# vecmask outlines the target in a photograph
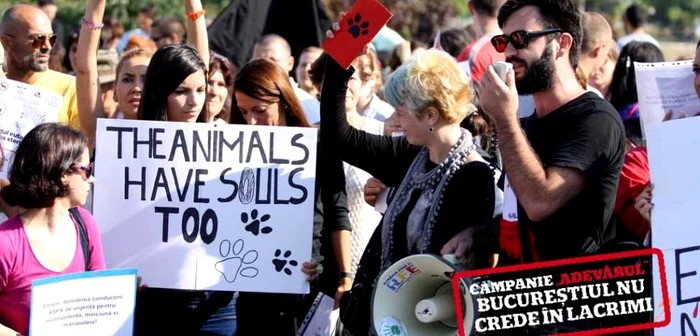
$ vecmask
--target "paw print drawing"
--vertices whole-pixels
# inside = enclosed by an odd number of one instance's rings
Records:
[[[253,209],[250,214],[250,215],[244,211],[241,215],[241,220],[243,224],[246,224],[245,229],[246,231],[251,232],[254,236],[258,236],[260,233],[265,234],[270,234],[273,230],[271,227],[262,225],[269,220],[271,215],[265,214],[258,218],[258,210]]]
[[[367,35],[368,33],[369,22],[365,21],[366,22],[362,22],[361,14],[357,13],[354,18],[348,19],[347,24],[350,26],[347,31],[354,37],[352,38],[358,38],[362,35]]]
[[[275,259],[272,260],[272,264],[273,263],[277,272],[282,272],[283,270],[285,274],[290,275],[292,274],[292,270],[288,267],[286,267],[287,265],[295,267],[298,266],[298,261],[290,259],[292,252],[288,250],[282,254],[282,251],[278,248],[275,253]]]
[[[245,243],[241,238],[232,245],[230,241],[225,238],[220,244],[219,248],[221,257],[224,258],[215,264],[215,269],[222,274],[227,282],[230,283],[234,283],[239,275],[248,278],[253,278],[257,276],[259,272],[255,267],[250,266],[242,267],[245,265],[252,265],[258,258],[258,252],[254,250],[247,251],[245,254],[241,255],[243,251]]]

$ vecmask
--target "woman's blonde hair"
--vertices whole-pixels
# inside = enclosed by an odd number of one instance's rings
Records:
[[[433,107],[438,110],[442,119],[451,124],[461,122],[472,108],[473,92],[467,75],[450,55],[442,51],[436,50],[426,50],[414,55],[404,64],[397,69],[388,79],[383,90],[384,96],[391,105],[395,107],[403,105],[409,109],[410,113],[418,118],[422,118],[426,108]]]
[[[373,79],[375,80],[375,84],[373,88],[373,92],[381,91],[382,83],[382,79],[381,66],[377,55],[372,51],[360,55],[354,60],[352,64],[356,69],[358,73],[363,84]]]

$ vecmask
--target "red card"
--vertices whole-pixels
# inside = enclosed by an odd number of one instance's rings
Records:
[[[362,51],[365,45],[369,44],[372,40],[389,20],[393,15],[380,3],[376,0],[357,0],[343,19],[339,23],[340,27],[340,31],[334,32],[335,37],[324,41],[322,48],[344,68],[349,68],[352,62]]]

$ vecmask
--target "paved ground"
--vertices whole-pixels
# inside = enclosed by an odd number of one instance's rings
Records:
[[[682,57],[685,60],[692,59],[694,58],[696,43],[684,42],[660,42],[662,51],[667,61],[675,61]]]

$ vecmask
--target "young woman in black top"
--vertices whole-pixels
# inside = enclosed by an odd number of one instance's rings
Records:
[[[351,283],[341,279],[341,275],[351,271],[351,228],[348,216],[348,206],[345,188],[345,177],[342,162],[334,155],[319,145],[317,152],[314,223],[313,224],[313,257],[322,267],[321,273],[318,279],[311,278],[311,295],[301,295],[240,292],[236,308],[238,320],[237,336],[260,335],[296,335],[296,326],[301,323],[317,293],[322,292],[332,298],[338,292],[348,291]],[[273,61],[266,59],[256,59],[245,65],[237,75],[234,84],[234,92],[230,123],[271,126],[310,127],[285,71]],[[305,263],[303,271],[308,274],[316,269],[316,263]],[[290,217],[290,225],[307,225],[293,221]]]
[[[344,105],[348,81],[355,69],[344,70],[333,59],[328,62],[322,90],[321,105],[321,142],[339,155],[341,160],[366,171],[389,186],[399,186],[381,222],[381,252],[374,254],[370,263],[379,263],[370,273],[361,275],[370,282],[395,262],[409,255],[427,253],[438,255],[446,243],[455,235],[469,226],[484,225],[500,212],[500,202],[496,202],[497,189],[493,169],[479,153],[468,131],[460,128],[460,122],[475,109],[471,103],[473,96],[468,78],[451,56],[441,51],[429,50],[418,54],[403,65],[388,79],[384,89],[384,95],[390,104],[395,107],[398,118],[405,133],[405,137],[397,137],[373,135],[353,128],[348,124],[344,111]]]

